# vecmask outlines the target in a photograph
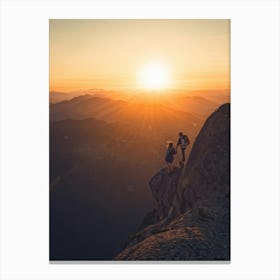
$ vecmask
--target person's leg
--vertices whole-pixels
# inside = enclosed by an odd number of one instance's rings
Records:
[[[168,175],[170,172],[170,164],[171,163],[167,162],[167,169]]]
[[[182,153],[182,160],[184,163],[185,159],[185,149],[181,149]]]

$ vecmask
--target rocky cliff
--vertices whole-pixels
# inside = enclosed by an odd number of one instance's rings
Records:
[[[230,260],[230,254],[230,104],[224,104],[207,119],[193,145],[187,164],[183,169],[177,168],[171,178],[167,174],[166,168],[161,170],[150,180],[150,186],[154,201],[154,209],[144,219],[142,224],[137,232],[129,237],[122,252],[117,255],[115,260]]]

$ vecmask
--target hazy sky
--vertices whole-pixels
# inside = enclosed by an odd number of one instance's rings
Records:
[[[177,89],[191,90],[208,89],[229,89],[230,37],[230,20],[224,20],[50,20],[50,91],[70,91],[92,89],[137,89],[139,82],[139,73],[144,66],[151,61],[158,61],[169,69],[171,77],[170,87]]]

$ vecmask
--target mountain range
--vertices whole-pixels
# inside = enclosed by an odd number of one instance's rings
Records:
[[[50,105],[50,260],[104,260],[113,259],[121,250],[127,242],[127,236],[138,229],[140,224],[145,227],[145,223],[141,222],[147,210],[153,207],[153,201],[147,183],[163,165],[167,139],[175,142],[179,131],[185,131],[191,139],[191,144],[196,143],[196,137],[206,118],[208,107],[205,102],[205,108],[201,105],[199,114],[187,112],[182,101],[181,110],[173,105],[138,103],[90,95],[84,95]],[[195,99],[197,104],[203,104],[204,100]],[[187,156],[191,149],[192,145],[187,150]]]

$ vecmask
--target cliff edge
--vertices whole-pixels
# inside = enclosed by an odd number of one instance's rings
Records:
[[[154,209],[144,219],[142,224],[137,232],[129,237],[122,252],[117,255],[115,260],[230,260],[230,254],[230,104],[223,105],[216,111],[209,116],[197,137],[192,148],[187,164],[183,169],[176,168],[172,177],[168,177],[166,169],[161,170],[150,180],[150,186],[154,201]]]

